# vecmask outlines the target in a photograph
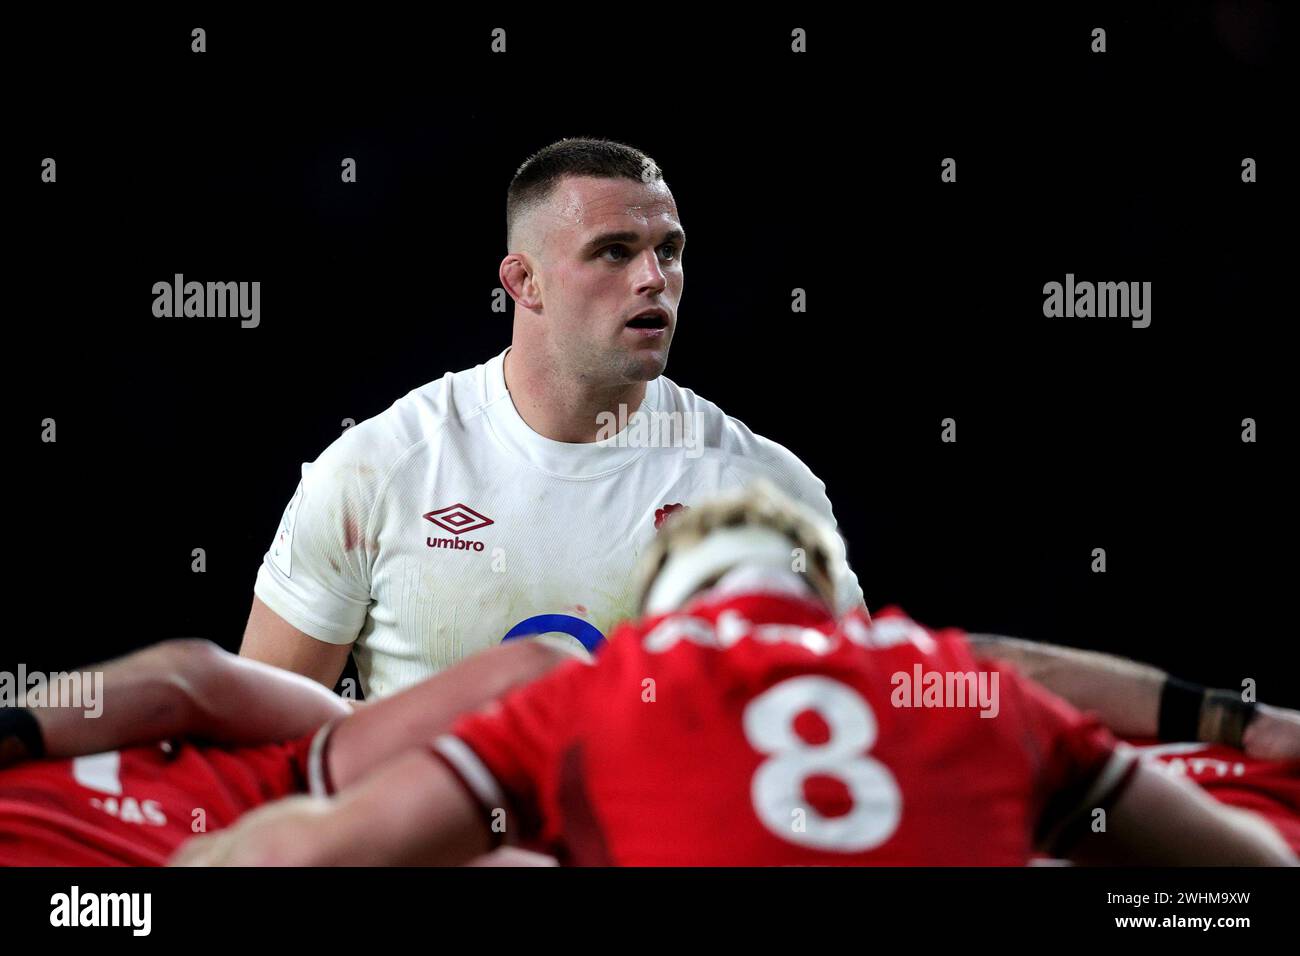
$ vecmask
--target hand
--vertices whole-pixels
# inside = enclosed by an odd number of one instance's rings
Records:
[[[1262,759],[1279,760],[1300,759],[1300,711],[1286,709],[1260,704],[1256,706],[1256,713],[1243,734],[1243,749],[1250,756]]]
[[[168,866],[310,866],[323,834],[320,825],[330,808],[329,799],[300,795],[273,802],[246,815],[230,828],[188,840],[168,862]]]

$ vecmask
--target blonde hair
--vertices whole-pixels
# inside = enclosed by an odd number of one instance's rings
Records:
[[[834,540],[834,530],[821,518],[805,506],[782,494],[769,481],[759,480],[740,493],[717,498],[669,515],[641,562],[638,585],[638,612],[643,613],[654,585],[667,566],[698,547],[717,532],[731,529],[760,528],[775,532],[790,543],[790,569],[794,571],[797,552],[802,552],[804,560],[800,570],[813,590],[830,609],[836,609],[835,584],[839,551]],[[745,563],[746,553],[737,549],[733,560],[720,568],[717,561],[699,568],[700,579],[692,582],[696,591],[714,582],[726,571]]]

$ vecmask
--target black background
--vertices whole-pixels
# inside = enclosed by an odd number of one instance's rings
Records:
[[[257,568],[300,473],[340,432],[428,381],[485,360],[510,343],[510,317],[490,310],[504,243],[504,196],[512,172],[529,153],[565,135],[604,135],[642,148],[662,165],[689,236],[685,290],[668,375],[795,452],[825,481],[870,608],[898,602],[921,621],[1112,650],[1221,687],[1254,677],[1262,700],[1300,705],[1283,597],[1293,573],[1287,448],[1294,436],[1282,408],[1294,304],[1286,285],[1295,260],[1280,189],[1293,163],[1283,147],[1283,25],[1280,4],[1172,3],[1056,11],[953,11],[929,5],[846,14],[754,10],[711,22],[683,7],[499,12],[441,22],[304,12],[282,22],[174,12],[157,17],[52,17],[11,26],[9,183],[13,195],[7,329],[10,546],[13,618],[0,645],[0,664],[48,670],[86,664],[169,636],[198,635],[238,647]],[[202,281],[262,281],[261,327],[243,330],[237,320],[154,319],[151,286],[178,273]],[[1042,286],[1070,272],[1083,281],[1152,281],[1152,321],[1044,319]],[[808,29],[808,54],[789,53],[794,26]],[[488,52],[495,26],[507,28],[508,54]],[[1108,52],[1090,53],[1092,27],[1107,28]],[[792,288],[807,289],[808,313],[790,314]],[[58,160],[58,183],[39,182],[43,157]],[[940,160],[957,158],[958,182],[940,183]],[[339,181],[342,157],[357,159],[358,183]],[[208,53],[190,53],[192,27],[206,28]],[[1257,159],[1259,183],[1240,182],[1244,156]],[[957,444],[940,442],[941,419],[957,419]],[[39,441],[43,418],[57,420],[58,443]],[[1240,441],[1244,417],[1258,421],[1258,443]],[[1091,572],[1092,548],[1106,548],[1107,573]],[[207,549],[207,573],[190,571],[194,547]]]

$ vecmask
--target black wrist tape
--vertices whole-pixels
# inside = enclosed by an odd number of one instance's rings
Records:
[[[1162,688],[1159,708],[1158,737],[1164,741],[1180,742],[1198,740],[1201,709],[1206,690],[1203,686],[1179,680],[1173,677],[1167,677]]]
[[[26,708],[6,707],[0,709],[0,768],[24,759],[39,759],[45,755],[45,747],[42,731],[34,715]]]
[[[1208,690],[1202,708],[1210,717],[1201,721],[1208,742],[1225,744],[1238,749],[1242,748],[1244,731],[1256,713],[1256,703],[1242,701],[1240,694],[1225,690]]]

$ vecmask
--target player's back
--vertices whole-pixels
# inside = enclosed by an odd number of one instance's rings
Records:
[[[778,593],[750,593],[694,605],[691,611],[620,628],[589,671],[580,664],[507,700],[497,712],[464,721],[454,730],[501,785],[508,805],[523,806],[521,832],[572,863],[651,865],[891,864],[1020,865],[1030,858],[1035,828],[1063,823],[1112,757],[1113,739],[1095,724],[1016,676],[976,665],[958,632],[929,633],[899,613],[885,612],[872,623],[860,611],[836,623],[814,602]]]
[[[39,760],[0,770],[0,866],[42,866],[161,865],[190,836],[223,828],[259,804],[306,788],[306,760],[311,737],[286,743],[226,749],[176,740],[75,758]]]

